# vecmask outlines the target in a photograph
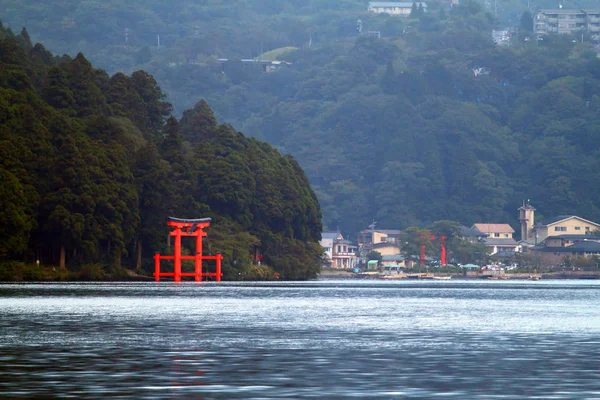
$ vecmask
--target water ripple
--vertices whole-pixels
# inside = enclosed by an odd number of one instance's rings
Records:
[[[158,399],[162,398],[211,399],[336,398],[410,399],[600,399],[600,369],[596,366],[600,355],[600,285],[595,282],[382,282],[327,282],[226,284],[70,284],[0,285],[0,398],[37,398],[41,397]]]

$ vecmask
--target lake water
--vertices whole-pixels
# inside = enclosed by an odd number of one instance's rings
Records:
[[[600,281],[426,281],[325,280],[299,283],[190,283],[12,284],[0,285],[0,398],[60,398],[203,399],[341,399],[345,398],[368,399],[600,399]]]

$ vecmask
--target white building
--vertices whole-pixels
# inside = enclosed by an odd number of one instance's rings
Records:
[[[412,10],[413,4],[412,2],[370,2],[368,7],[368,11],[375,13],[386,13],[391,15],[404,16],[409,16]],[[420,2],[415,4],[418,8],[420,4],[425,12],[427,9],[427,4]]]
[[[534,21],[534,29],[537,37],[553,33],[560,34],[589,34],[595,39],[600,38],[600,9],[542,9],[536,15]]]
[[[325,266],[340,269],[353,269],[357,264],[358,259],[357,254],[357,246],[353,244],[349,241],[344,239],[341,233],[337,232],[323,232],[320,243],[324,250],[325,260]]]

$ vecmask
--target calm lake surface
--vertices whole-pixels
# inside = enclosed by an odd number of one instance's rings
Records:
[[[199,399],[371,398],[376,399],[600,399],[600,281],[433,281],[344,281],[324,280],[299,283],[196,283],[0,284],[0,398],[114,398],[149,399],[166,398]]]

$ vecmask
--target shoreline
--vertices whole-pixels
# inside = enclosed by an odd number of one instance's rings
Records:
[[[595,280],[600,279],[600,271],[552,271],[554,272],[516,273],[505,273],[502,277],[498,276],[484,275],[483,274],[471,275],[440,273],[432,273],[432,277],[446,277],[450,276],[452,280],[529,280],[533,276],[540,280],[546,280],[550,279],[561,280]],[[317,279],[381,279],[382,275],[378,274],[374,275],[360,275],[353,272],[338,270],[329,270],[320,272]],[[388,280],[413,280],[416,278],[408,278],[393,278]],[[431,278],[421,278],[422,281]]]

